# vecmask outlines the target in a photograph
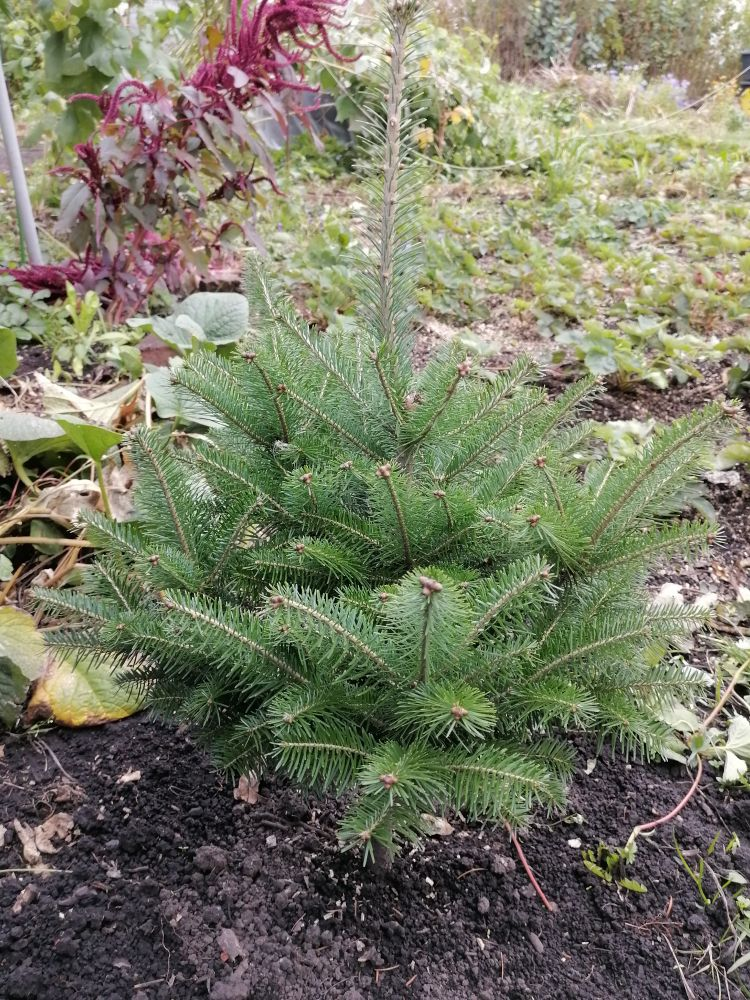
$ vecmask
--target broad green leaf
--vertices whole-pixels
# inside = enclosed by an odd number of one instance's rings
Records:
[[[728,443],[719,453],[716,460],[716,464],[719,469],[726,469],[738,463],[746,463],[750,464],[750,441],[744,440],[738,440]]]
[[[728,728],[726,744],[727,749],[744,758],[750,760],[750,721],[743,716],[738,715],[733,718],[730,723]]]
[[[0,378],[6,378],[12,374],[16,369],[18,365],[18,359],[16,351],[16,337],[12,330],[5,328],[0,328]]]
[[[154,332],[163,340],[181,350],[189,349],[195,340],[220,345],[236,342],[248,332],[249,308],[247,300],[244,296],[233,292],[195,292],[179,304],[171,316],[152,319]]]
[[[54,440],[64,438],[64,433],[56,421],[31,414],[18,411],[0,411],[0,441],[9,442],[34,442]]]
[[[642,883],[629,878],[618,879],[617,884],[623,888],[638,893],[647,893],[647,887]]]
[[[32,486],[32,480],[25,468],[25,463],[35,456],[49,452],[59,452],[71,449],[72,443],[56,422],[27,413],[0,411],[0,441],[7,449],[17,476],[28,486]]]
[[[731,750],[727,749],[725,753],[725,759],[724,768],[721,780],[727,783],[733,783],[739,781],[747,772],[748,766],[745,760],[735,754]]]
[[[99,463],[107,451],[122,440],[122,435],[110,429],[69,419],[59,418],[58,422],[68,436],[82,452],[94,461]]]
[[[63,538],[63,532],[55,525],[49,521],[40,518],[30,521],[29,530],[29,534],[36,537],[49,538],[50,543],[35,543],[34,548],[39,552],[46,555],[55,555],[61,553],[62,546],[55,544],[55,539]]]
[[[29,681],[24,675],[11,661],[0,657],[0,725],[11,728],[17,720],[21,708],[25,699]]]
[[[170,367],[157,367],[147,372],[145,379],[146,385],[158,415],[163,419],[177,419],[184,423],[197,423],[209,426],[220,426],[219,422],[214,415],[207,411],[203,412],[194,401],[187,408],[185,402],[178,389],[172,382],[170,370],[182,364],[182,358],[173,358],[170,362]]]

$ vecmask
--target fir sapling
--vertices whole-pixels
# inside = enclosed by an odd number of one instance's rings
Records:
[[[253,330],[240,351],[228,357],[196,350],[174,374],[186,402],[213,413],[219,429],[188,447],[177,446],[164,431],[137,429],[129,439],[137,474],[137,518],[123,525],[94,514],[88,521],[87,536],[101,548],[82,592],[42,592],[47,611],[62,620],[52,640],[111,660],[123,680],[141,687],[157,710],[190,723],[223,769],[238,773],[272,768],[303,785],[348,796],[339,837],[369,858],[421,837],[424,813],[451,809],[518,829],[534,809],[562,807],[573,758],[564,731],[585,729],[626,749],[658,753],[669,731],[658,717],[692,682],[667,654],[670,644],[706,621],[701,607],[651,604],[644,583],[655,558],[704,547],[710,529],[700,521],[663,519],[698,472],[726,417],[715,403],[658,432],[640,455],[618,465],[601,462],[582,474],[577,457],[592,428],[580,415],[599,388],[590,379],[573,384],[555,400],[539,385],[537,364],[521,357],[502,373],[489,372],[454,346],[413,371],[410,334],[419,243],[410,208],[419,186],[410,158],[415,121],[408,104],[417,3],[400,2],[388,8],[392,37],[385,110],[371,121],[372,155],[382,163],[369,182],[381,189],[380,207],[367,228],[359,275],[360,314],[356,334],[320,335],[300,319],[256,255],[249,256],[246,281]]]

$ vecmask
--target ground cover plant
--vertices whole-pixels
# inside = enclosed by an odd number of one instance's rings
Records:
[[[407,109],[410,28],[419,5],[399,2],[389,8],[392,37],[386,106],[372,132],[378,167],[368,180],[381,199],[364,232],[371,251],[358,260],[358,331],[324,338],[299,319],[256,255],[248,259],[247,286],[252,332],[239,351],[226,357],[197,349],[173,372],[186,404],[210,412],[219,428],[201,441],[176,446],[159,431],[140,429],[129,440],[137,473],[136,518],[127,525],[90,515],[86,532],[102,551],[83,592],[39,591],[46,608],[71,623],[51,633],[52,643],[102,657],[158,709],[190,722],[224,768],[243,773],[275,766],[296,782],[352,797],[339,831],[343,843],[385,860],[424,832],[424,814],[448,808],[518,828],[535,807],[561,807],[573,757],[558,735],[570,727],[589,729],[627,751],[661,752],[671,729],[659,717],[698,680],[664,655],[673,643],[707,620],[705,607],[651,602],[642,584],[655,557],[702,548],[713,530],[698,520],[667,524],[660,519],[681,509],[684,487],[702,467],[732,408],[717,402],[675,422],[619,467],[603,464],[582,476],[576,453],[593,429],[579,414],[598,389],[591,379],[576,383],[555,400],[534,383],[538,368],[523,357],[502,374],[487,372],[455,346],[415,372],[410,361],[419,252],[412,205],[421,178],[412,161],[415,121]]]

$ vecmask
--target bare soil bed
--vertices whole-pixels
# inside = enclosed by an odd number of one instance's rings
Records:
[[[686,995],[671,954],[707,945],[725,916],[721,907],[705,914],[665,832],[642,846],[633,872],[649,888],[645,894],[619,893],[585,870],[578,845],[623,844],[634,824],[670,807],[686,791],[688,778],[678,766],[646,767],[600,757],[591,775],[584,772],[588,754],[583,746],[568,810],[583,822],[539,819],[523,839],[529,860],[558,911],[550,914],[539,904],[503,832],[457,826],[452,836],[430,839],[425,850],[401,857],[389,873],[363,871],[357,859],[335,849],[336,807],[269,780],[255,806],[239,804],[188,736],[140,716],[99,730],[52,732],[43,738],[9,738],[4,745],[0,822],[11,827],[15,818],[34,827],[53,812],[73,812],[74,838],[51,861],[56,871],[47,876],[5,871],[0,881],[0,995],[11,1000],[109,1000],[211,997],[215,1000],[353,1000],[412,997],[433,1000],[601,1000],[609,995],[631,1000],[682,1000]],[[712,778],[674,829],[683,850],[704,850],[717,832],[735,831],[743,843],[731,863],[750,871],[750,811],[746,800],[725,798]],[[717,995],[709,978],[690,979],[692,995],[703,1000]],[[2,853],[3,869],[24,867],[15,841]],[[118,781],[132,771],[141,771],[139,780]],[[55,761],[73,778],[73,789]]]

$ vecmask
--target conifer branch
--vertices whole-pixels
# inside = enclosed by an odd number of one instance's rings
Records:
[[[270,599],[270,606],[274,609],[285,607],[320,624],[343,639],[350,646],[365,657],[382,671],[395,680],[399,680],[398,676],[388,665],[385,660],[364,642],[359,636],[348,630],[339,622],[312,606],[280,594],[275,594]]]
[[[270,378],[264,367],[257,360],[257,355],[253,352],[248,352],[243,357],[249,362],[254,364],[256,369],[259,373],[267,389],[277,414],[281,431],[282,441],[289,442],[289,431],[284,410],[280,401],[280,395],[276,388],[272,383]]]
[[[407,442],[407,451],[412,454],[414,449],[428,436],[438,420],[443,414],[449,405],[461,381],[468,376],[471,370],[471,360],[467,358],[457,366],[456,374],[446,388],[444,395],[417,436]]]
[[[257,253],[249,253],[247,259],[247,272],[252,274],[253,287],[248,289],[249,292],[258,291],[267,316],[301,343],[306,350],[343,389],[358,403],[365,402],[345,375],[340,371],[333,360],[326,355],[314,341],[307,326],[295,317],[286,301],[278,297],[278,290],[272,290],[266,271]]]
[[[538,456],[535,460],[535,466],[541,470],[552,492],[557,509],[560,515],[565,516],[565,512],[560,494],[553,477],[548,467],[544,456]]]
[[[547,565],[542,565],[527,575],[506,591],[488,607],[472,628],[467,637],[465,645],[470,646],[480,637],[497,617],[502,610],[528,589],[538,583],[546,580],[550,577],[551,567]]]
[[[685,445],[696,440],[698,429],[695,421],[686,421],[685,431],[668,442],[668,447],[659,449],[658,442],[654,448],[655,454],[619,495],[591,532],[591,543],[595,544],[612,524],[618,515],[653,473]],[[722,409],[716,406],[711,415],[700,420],[698,424],[704,436],[722,421]]]
[[[372,459],[379,458],[367,445],[329,416],[321,409],[290,388],[284,386],[283,392],[305,409],[314,417],[322,423],[329,427],[368,457]]]
[[[169,610],[175,610],[224,634],[246,647],[297,683],[304,685],[308,683],[307,679],[282,659],[261,644],[253,640],[217,617],[204,612],[186,602],[180,602],[173,594],[160,594],[162,604]]]
[[[228,561],[243,538],[248,526],[263,503],[262,497],[258,497],[245,513],[241,516],[223,547],[218,559],[210,570],[205,579],[204,585],[209,588],[221,575]]]
[[[394,251],[395,231],[398,207],[398,186],[401,163],[401,124],[406,66],[406,44],[410,18],[405,5],[394,11],[391,43],[389,87],[385,105],[386,131],[384,146],[382,216],[380,227],[379,296],[378,324],[380,335],[386,344],[395,344],[396,330],[394,310]]]
[[[375,350],[370,355],[375,367],[379,382],[382,388],[390,410],[397,424],[401,423],[403,416],[401,409],[395,397],[382,364],[381,356],[379,351]]]
[[[192,556],[192,551],[187,539],[172,491],[154,449],[150,445],[148,441],[147,432],[137,432],[133,435],[132,442],[147,459],[162,491],[171,521],[174,527],[181,549],[185,555]]]
[[[505,420],[494,426],[492,432],[464,455],[462,459],[452,461],[444,474],[439,477],[441,482],[446,483],[477,466],[479,462],[490,457],[496,444],[521,420],[533,411],[544,404],[546,397],[539,393],[538,395],[529,397],[517,411],[512,411]]]
[[[401,538],[405,561],[407,569],[411,569],[413,565],[409,536],[403,512],[392,479],[392,469],[390,463],[385,463],[377,469],[376,476],[384,481],[395,513]]]

